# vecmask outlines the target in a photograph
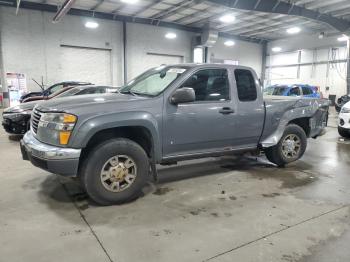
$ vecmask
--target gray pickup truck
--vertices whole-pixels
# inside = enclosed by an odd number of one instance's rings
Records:
[[[91,198],[98,203],[105,205],[125,202],[136,198],[151,174],[157,176],[156,164],[174,164],[178,161],[184,160],[249,152],[264,152],[269,160],[278,166],[283,166],[302,157],[307,145],[307,137],[316,138],[326,125],[328,110],[328,102],[324,100],[283,97],[263,97],[261,86],[255,72],[249,67],[215,64],[178,64],[180,65],[163,66],[149,70],[122,87],[119,92],[102,95],[89,95],[81,97],[61,98],[42,103],[34,109],[31,119],[31,129],[20,142],[23,159],[31,161],[33,165],[59,175],[78,177],[83,187]]]

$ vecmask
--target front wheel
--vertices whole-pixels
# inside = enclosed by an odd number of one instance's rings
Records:
[[[79,173],[80,180],[89,197],[99,204],[104,205],[108,205],[125,203],[137,198],[148,178],[149,168],[149,161],[146,153],[140,145],[128,139],[120,138],[108,140],[102,143],[90,151],[88,156],[84,161],[81,169]]]
[[[306,149],[307,143],[307,137],[304,130],[300,126],[293,124],[289,124],[286,128],[282,137],[277,145],[270,147],[265,149],[265,153],[268,160],[273,163],[280,167],[282,167],[289,163],[293,162],[297,160],[302,157]]]

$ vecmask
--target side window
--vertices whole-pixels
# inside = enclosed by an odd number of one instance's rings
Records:
[[[252,74],[249,70],[241,69],[236,69],[235,71],[235,75],[237,88],[238,96],[239,100],[244,102],[249,101],[253,101],[257,99],[257,89],[254,78]]]
[[[97,93],[98,89],[94,87],[90,88],[88,88],[84,89],[77,94],[78,95],[93,94],[98,93],[98,91]]]
[[[300,95],[300,91],[299,87],[293,87],[289,92],[289,96],[300,96],[301,94]]]
[[[54,86],[50,89],[50,94],[52,94],[60,90],[64,87],[63,84],[59,84]]]
[[[193,88],[195,92],[196,97],[196,101],[224,101],[229,100],[229,84],[227,70],[225,69],[205,69],[197,72],[190,76],[181,87],[186,87]]]
[[[313,94],[312,90],[308,87],[304,86],[302,87],[303,95],[309,95]]]

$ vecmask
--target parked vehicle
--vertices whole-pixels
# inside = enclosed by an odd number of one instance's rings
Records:
[[[350,138],[350,102],[348,102],[344,105],[343,105],[339,114],[338,121],[338,132],[341,136],[346,138]]]
[[[342,107],[347,103],[350,102],[350,95],[344,95],[340,97],[335,104],[335,108],[338,113],[340,112]]]
[[[3,115],[3,120],[2,124],[6,132],[13,134],[22,134],[26,133],[29,129],[31,114],[33,109],[36,105],[45,102],[42,100],[38,101],[34,101],[26,103],[23,103],[18,106],[12,107],[4,110]],[[79,86],[77,87],[68,87],[64,88],[49,96],[46,100],[61,98],[71,96],[103,93],[116,92],[117,88],[106,86]]]
[[[86,82],[71,81],[67,81],[63,82],[57,83],[45,89],[41,86],[39,87],[42,88],[42,91],[38,92],[31,92],[21,96],[20,101],[22,104],[23,100],[24,100],[30,97],[36,96],[36,97],[40,96],[43,97],[47,97],[54,93],[66,87],[71,86],[80,86],[91,85],[93,84]]]
[[[180,64],[152,69],[131,81],[117,93],[98,96],[73,97],[48,101],[37,106],[34,110],[31,122],[31,131],[26,133],[20,145],[24,160],[30,160],[33,165],[63,176],[78,176],[84,189],[93,200],[103,205],[121,203],[134,199],[145,184],[150,173],[157,177],[156,164],[170,164],[178,161],[213,156],[228,155],[236,153],[264,151],[269,160],[279,166],[283,166],[300,158],[304,154],[307,144],[307,137],[317,138],[325,126],[329,102],[319,99],[306,99],[272,96],[264,98],[255,72],[250,68],[241,66],[213,64]]]
[[[315,86],[296,84],[298,85],[274,85],[269,87],[264,90],[264,94],[268,95],[287,96],[295,96],[317,98],[321,98],[321,93],[319,92],[319,88]]]
[[[22,104],[35,101],[48,100],[49,100],[69,90],[75,87],[73,86],[69,86],[64,88],[63,88],[48,96],[35,96],[29,97],[23,100],[22,103]]]

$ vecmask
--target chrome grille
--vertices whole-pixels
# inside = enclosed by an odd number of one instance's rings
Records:
[[[37,132],[38,126],[42,113],[37,110],[35,110],[32,112],[31,121],[31,127],[34,133],[36,134]]]

